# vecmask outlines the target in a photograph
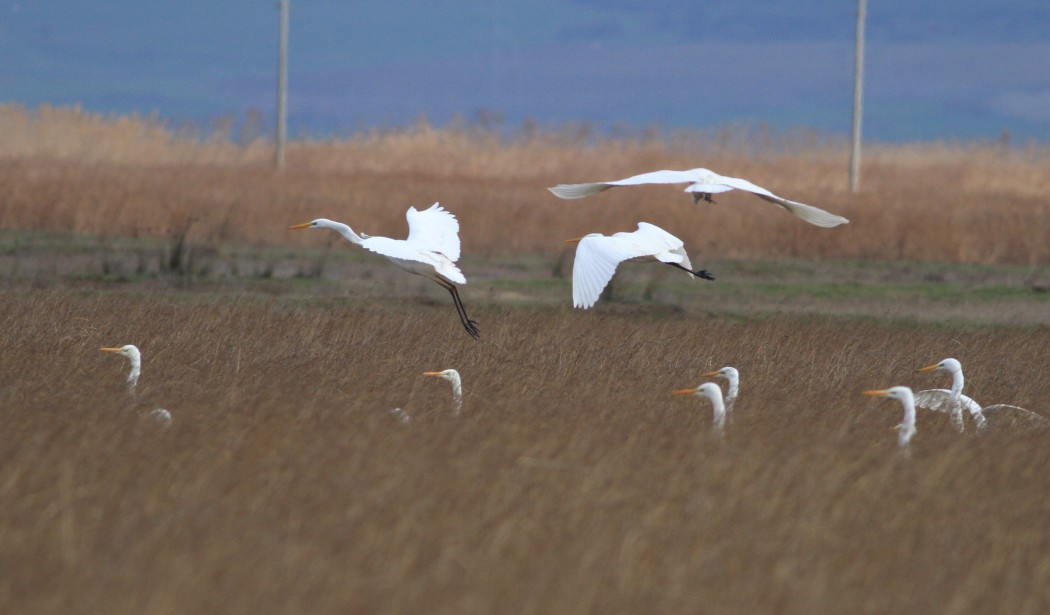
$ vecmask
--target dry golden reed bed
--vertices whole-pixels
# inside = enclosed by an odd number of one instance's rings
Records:
[[[44,274],[5,282],[0,303],[0,613],[65,613],[1043,613],[1050,612],[1050,450],[1045,433],[1002,432],[976,438],[952,434],[944,417],[922,414],[911,460],[896,451],[897,403],[861,397],[863,389],[893,385],[947,386],[946,379],[913,371],[949,355],[964,361],[968,392],[981,402],[1012,402],[1050,415],[1050,385],[1044,375],[1050,335],[1045,328],[907,327],[825,317],[724,320],[614,305],[586,313],[563,308],[517,308],[467,299],[484,337],[476,343],[461,330],[445,297],[434,305],[403,296],[344,300],[323,296],[267,299],[249,286],[213,295],[162,277],[145,284],[76,283]],[[318,235],[288,233],[286,226],[324,215],[369,233],[403,237],[405,207],[441,201],[460,218],[466,255],[560,254],[567,236],[632,229],[640,218],[667,227],[703,258],[870,258],[1043,265],[1050,263],[1050,154],[1043,146],[1014,151],[989,144],[885,146],[866,149],[863,193],[846,191],[844,146],[815,139],[690,135],[667,138],[596,138],[572,132],[527,132],[509,139],[471,127],[409,129],[291,145],[285,172],[272,171],[268,143],[176,134],[151,118],[105,118],[70,109],[26,109],[0,105],[0,228],[146,237],[187,234],[195,244],[319,245]],[[717,205],[694,205],[673,187],[615,191],[580,202],[560,202],[543,189],[555,183],[617,178],[645,170],[699,166],[742,177],[852,218],[847,228],[815,229],[746,195],[723,195]],[[707,402],[671,397],[670,390],[699,383],[698,373],[729,364],[742,369],[743,383],[734,424],[724,440],[712,436]],[[124,393],[125,361],[97,349],[127,343],[139,344],[146,356],[137,399]],[[422,378],[422,370],[460,369],[467,392],[463,414],[452,417],[448,383]],[[175,423],[166,431],[144,415],[156,406],[170,409]],[[389,412],[396,407],[412,417],[406,425]]]
[[[440,201],[461,219],[465,254],[485,255],[559,251],[562,239],[590,232],[633,230],[640,219],[663,226],[684,240],[691,253],[729,258],[776,257],[897,259],[1037,265],[1050,263],[1050,152],[1044,146],[1010,149],[991,144],[938,144],[870,147],[865,151],[862,193],[850,194],[846,186],[846,144],[817,138],[724,133],[670,135],[666,139],[589,137],[585,133],[526,131],[510,139],[467,126],[436,129],[427,125],[325,141],[299,141],[290,145],[286,172],[271,169],[272,145],[257,139],[241,145],[222,135],[201,139],[175,133],[149,117],[106,118],[63,108],[27,109],[0,105],[0,228],[156,237],[189,229],[191,241],[306,245],[316,238],[290,237],[285,227],[317,217],[337,218],[373,235],[404,236],[404,209]],[[556,183],[614,179],[649,170],[698,166],[750,179],[786,197],[818,205],[852,219],[851,225],[830,231],[811,227],[746,194],[721,194],[718,205],[694,205],[675,186],[617,190],[581,201],[561,202],[544,189]]]
[[[1007,401],[1050,412],[1050,387],[1044,375],[1050,337],[1045,330],[965,329],[923,330],[821,320],[720,321],[645,312],[630,314],[491,308],[476,310],[486,337],[478,344],[465,335],[446,308],[393,303],[370,306],[185,296],[17,290],[0,296],[0,407],[5,415],[0,445],[0,610],[12,613],[1045,613],[1050,606],[1050,453],[1045,434],[998,433],[979,438],[954,435],[942,417],[921,414],[912,460],[898,456],[893,430],[902,412],[895,402],[861,397],[860,390],[891,385],[943,386],[946,380],[913,370],[950,354],[964,360],[970,394],[984,402]],[[702,400],[673,398],[669,390],[697,383],[699,373],[725,364],[738,365],[744,377],[734,425],[722,442],[710,435],[710,408]],[[134,342],[146,357],[137,401],[124,395],[125,361],[97,348]],[[458,367],[467,390],[463,414],[452,417],[447,383],[421,377],[422,370]],[[171,410],[175,423],[165,431],[142,414],[159,405]],[[412,416],[406,425],[387,412],[397,406]]]

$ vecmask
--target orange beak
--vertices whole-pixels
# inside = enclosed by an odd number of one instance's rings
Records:
[[[703,377],[717,377],[721,375],[719,371],[713,371],[711,372],[707,372],[702,374]]]
[[[863,395],[872,396],[883,396],[889,391],[885,390],[867,390],[862,393]]]
[[[683,396],[687,396],[692,395],[696,393],[698,389],[696,388],[689,389],[681,389],[672,391],[672,395]]]
[[[932,371],[938,368],[940,364],[934,364],[918,369],[917,372],[927,372]]]
[[[289,230],[293,230],[309,228],[310,227],[312,223],[308,222],[309,223],[305,223],[292,226],[288,227]]]
[[[577,243],[581,241],[583,237],[576,237],[578,238],[569,239],[565,240],[565,243]]]
[[[424,373],[422,375],[426,376],[435,377],[440,377],[443,375],[442,372],[437,372],[430,371],[426,372],[422,372]]]
[[[100,351],[114,353],[119,353],[121,350],[121,348],[109,348],[103,347],[105,348],[100,348]]]

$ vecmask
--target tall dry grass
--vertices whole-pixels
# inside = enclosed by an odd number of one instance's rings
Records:
[[[686,612],[1045,613],[1050,605],[1050,493],[1045,470],[1050,460],[1045,434],[993,433],[981,438],[954,435],[942,417],[922,414],[911,460],[898,456],[891,426],[900,420],[897,404],[859,396],[862,389],[892,385],[941,386],[944,379],[914,373],[915,368],[951,354],[963,360],[972,396],[1050,411],[1050,386],[1042,376],[1050,339],[1045,330],[907,329],[818,321],[726,322],[642,312],[628,315],[497,308],[476,311],[487,337],[479,344],[465,336],[444,305],[429,309],[384,302],[384,309],[241,299],[212,301],[200,296],[91,294],[24,290],[0,296],[0,405],[5,417],[0,446],[0,611],[23,613],[593,613]],[[712,437],[706,403],[668,395],[722,364],[738,365],[744,377],[734,425],[723,441]],[[146,353],[139,395],[133,402],[124,395],[124,361],[97,348],[131,341]],[[420,371],[458,367],[467,390],[463,414],[453,418],[447,383],[422,378]],[[175,424],[164,431],[142,415],[158,405],[172,410]],[[397,406],[412,416],[404,425],[387,411]]]
[[[367,233],[404,236],[404,209],[440,201],[460,217],[466,253],[492,255],[559,251],[561,239],[589,232],[632,230],[640,219],[655,223],[683,238],[692,252],[731,258],[852,258],[1040,265],[1050,262],[1050,179],[1045,172],[1050,155],[1042,145],[1017,150],[985,143],[868,146],[865,153],[861,194],[847,192],[845,144],[804,135],[782,140],[767,135],[691,134],[613,138],[581,132],[524,131],[512,138],[465,125],[439,129],[426,125],[327,141],[299,141],[290,145],[285,172],[271,170],[268,144],[258,139],[240,145],[227,138],[179,134],[153,118],[105,118],[71,109],[25,109],[10,105],[0,108],[0,227],[94,234],[165,235],[189,228],[193,242],[237,242],[270,245],[306,244],[316,238],[288,235],[285,226],[317,217],[340,219]],[[583,201],[561,202],[543,189],[556,183],[613,179],[657,168],[690,168],[699,166],[750,179],[783,195],[843,214],[853,220],[849,226],[828,230],[811,227],[746,194],[726,194],[714,205],[694,205],[673,186],[615,190]]]

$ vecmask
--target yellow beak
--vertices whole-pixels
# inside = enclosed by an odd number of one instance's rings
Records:
[[[306,223],[300,224],[288,227],[289,230],[293,230],[309,228],[312,224],[313,223],[308,222]]]
[[[574,238],[565,240],[565,243],[577,243],[581,241],[583,237],[576,237],[578,238]]]
[[[887,394],[889,390],[867,390],[862,393],[863,395],[872,396],[883,396]]]
[[[932,371],[938,368],[940,364],[933,364],[935,365],[931,365],[918,369],[917,372],[927,372]]]
[[[696,393],[698,389],[696,388],[692,388],[690,389],[681,389],[672,391],[672,395],[685,396],[692,395]]]
[[[115,353],[119,353],[121,350],[121,348],[111,348],[103,347],[105,348],[100,348],[100,351],[107,352]]]
[[[711,372],[707,372],[702,374],[703,377],[716,377],[720,375],[720,371],[713,371]]]
[[[435,377],[439,377],[443,375],[443,373],[441,372],[437,372],[429,371],[427,372],[423,372],[422,376],[423,375],[426,376]]]

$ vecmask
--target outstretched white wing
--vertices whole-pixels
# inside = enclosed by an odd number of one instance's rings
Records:
[[[575,184],[561,184],[547,189],[555,195],[564,199],[576,199],[599,193],[612,187],[648,184],[660,184],[693,183],[697,179],[693,171],[682,171],[663,170],[641,174],[616,181]]]
[[[414,243],[407,240],[401,240],[374,236],[366,239],[360,244],[363,248],[386,257],[399,267],[407,271],[432,278],[435,272],[453,282],[460,284],[466,284],[465,277],[452,260],[441,253],[422,248]]]
[[[916,407],[942,412],[950,413],[952,410],[951,397],[951,391],[944,389],[933,389],[916,392],[914,398]],[[976,412],[980,414],[981,410],[980,405],[972,399],[965,395],[960,395],[959,399],[962,409],[972,414]]]
[[[409,230],[408,236],[405,241],[422,249],[442,254],[455,263],[460,257],[459,223],[455,216],[441,207],[439,203],[434,203],[431,207],[425,210],[419,211],[414,207],[409,208],[406,213]]]
[[[683,241],[661,228],[647,222],[639,222],[637,231],[630,233],[617,233],[616,236],[623,235],[630,236],[638,245],[639,250],[648,252],[662,262],[679,264],[691,270],[692,266],[685,250]]]
[[[829,228],[848,223],[848,219],[831,213],[816,207],[802,203],[793,201],[780,197],[765,189],[749,181],[743,179],[723,176],[718,176],[720,183],[729,188],[742,190],[756,195],[761,198],[784,208],[794,215],[814,225]],[[709,192],[704,186],[694,185],[688,187],[685,191],[694,192]]]
[[[1006,404],[994,404],[982,409],[993,427],[1003,425],[1008,425],[1022,427],[1041,427],[1050,426],[1050,420],[1039,414],[1017,406]]]

